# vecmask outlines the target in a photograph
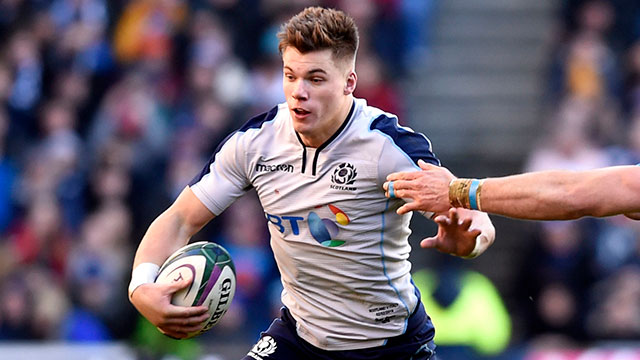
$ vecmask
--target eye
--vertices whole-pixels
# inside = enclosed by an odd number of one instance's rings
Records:
[[[312,83],[316,84],[320,83],[324,81],[324,79],[320,78],[312,78],[311,81]]]
[[[293,75],[289,74],[285,74],[285,78],[291,81],[295,79],[295,77]]]

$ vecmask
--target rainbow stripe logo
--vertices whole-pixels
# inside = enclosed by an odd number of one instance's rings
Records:
[[[324,246],[329,247],[337,247],[343,245],[346,241],[335,239],[339,232],[338,224],[345,226],[349,224],[350,220],[347,214],[336,206],[329,204],[328,207],[335,217],[335,220],[327,218],[322,218],[315,212],[310,212],[307,219],[309,229],[314,239]],[[323,206],[318,206],[317,209],[323,208]]]

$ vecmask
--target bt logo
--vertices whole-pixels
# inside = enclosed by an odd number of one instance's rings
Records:
[[[307,218],[307,224],[310,232],[314,239],[323,246],[330,247],[337,247],[342,245],[346,242],[343,240],[334,240],[339,232],[338,224],[345,226],[349,224],[350,220],[346,213],[334,205],[328,204],[327,207],[335,216],[335,221],[328,218],[323,218],[314,211],[310,212]],[[291,232],[295,235],[299,235],[300,231],[299,222],[306,220],[302,217],[294,216],[279,216],[265,213],[267,220],[272,224],[277,227],[280,232],[284,233],[287,226],[291,228]],[[325,206],[318,206],[316,212],[322,210]]]

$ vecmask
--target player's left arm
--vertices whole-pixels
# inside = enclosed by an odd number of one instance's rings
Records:
[[[416,210],[425,216],[434,220],[438,226],[438,231],[436,235],[422,240],[420,244],[422,248],[434,248],[445,253],[466,258],[476,258],[492,245],[495,239],[495,228],[487,213],[479,211],[453,207],[449,204],[447,192],[444,192],[444,197],[437,191],[432,191],[428,194],[423,191],[417,193],[421,196],[413,196],[412,193],[403,189],[396,192],[395,196],[403,199],[406,203],[400,207],[397,212],[401,214]],[[426,182],[434,188],[426,186],[422,187],[430,190],[437,189],[439,183],[443,189],[447,189],[450,181],[456,178],[447,169],[436,164],[429,164],[419,159],[418,164],[423,171],[417,171],[401,173],[409,177],[416,175],[418,181],[423,180],[419,177],[426,175],[425,168],[431,168],[433,175],[431,181]],[[386,196],[392,197],[390,186],[391,182],[387,180],[383,186]],[[430,203],[435,206],[423,206]],[[435,212],[424,212],[429,209]]]
[[[438,225],[438,233],[434,236],[423,239],[420,244],[422,248],[434,248],[442,252],[466,258],[475,258],[484,252],[488,247],[492,245],[495,239],[495,229],[489,217],[486,213],[478,211],[459,208],[451,208],[446,212],[436,215],[434,220]]]
[[[420,212],[426,217],[433,219],[438,224],[438,231],[435,236],[424,239],[421,243],[422,248],[433,248],[452,255],[471,258],[480,255],[495,241],[495,229],[487,214],[477,211],[462,209],[450,209],[452,206],[447,206],[438,211],[434,212]],[[405,156],[393,156],[397,149],[387,144],[383,147],[379,166],[382,186],[390,173],[401,171],[411,171],[419,174],[421,168],[430,164],[439,167],[440,163],[431,150],[431,143],[422,135],[406,132],[398,135],[397,142],[401,144],[403,136],[412,138],[412,146],[407,150],[411,153],[405,153],[413,159],[420,159],[416,163],[407,161]],[[408,202],[416,200],[402,196],[389,196],[392,191],[386,187],[386,182],[383,188],[388,196],[392,198],[402,198],[406,203],[400,208],[405,208]]]

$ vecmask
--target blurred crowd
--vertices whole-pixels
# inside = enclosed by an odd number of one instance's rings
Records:
[[[402,77],[407,54],[419,51],[424,15],[424,5],[402,0],[191,0],[8,0],[0,2],[0,113],[0,340],[35,340],[92,341],[146,338],[135,334],[146,327],[127,300],[126,289],[135,248],[150,222],[168,205],[205,164],[219,142],[248,119],[284,101],[281,86],[281,64],[275,35],[284,21],[309,4],[343,8],[355,18],[361,32],[358,70],[360,82],[356,95],[367,98],[371,104],[402,115],[404,109],[394,80]],[[250,343],[272,318],[271,309],[280,307],[278,273],[272,259],[264,216],[254,193],[243,198],[199,234],[195,239],[216,241],[229,249],[237,267],[238,288],[232,309],[211,336],[246,339]]]
[[[549,115],[543,125],[546,134],[530,154],[524,170],[529,171],[557,168],[579,170],[615,165],[640,164],[640,3],[636,1],[604,0],[565,0],[561,27],[557,34],[548,93]],[[577,346],[595,341],[636,340],[640,338],[640,222],[618,216],[602,219],[586,219],[568,222],[548,222],[536,224],[531,249],[526,249],[529,261],[524,265],[520,282],[522,309],[527,321],[527,336],[543,348],[551,345]]]

